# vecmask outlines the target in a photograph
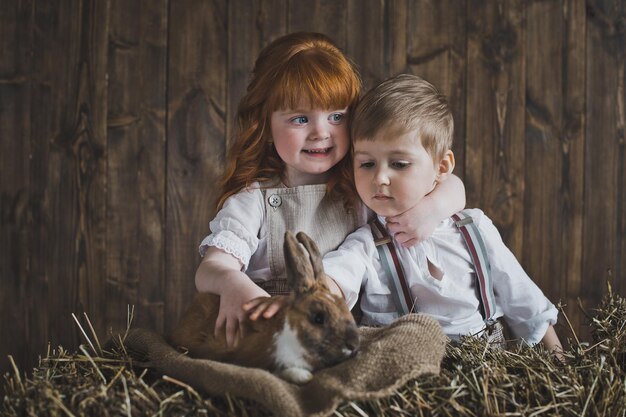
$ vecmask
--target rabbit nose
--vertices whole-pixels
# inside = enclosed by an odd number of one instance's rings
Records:
[[[354,356],[358,350],[360,344],[358,328],[355,324],[351,324],[353,325],[349,326],[346,332],[346,336],[345,345],[346,349],[350,351],[350,356]]]
[[[358,341],[356,344],[351,342],[347,342],[346,344],[346,348],[348,352],[348,356],[350,357],[354,357],[357,353],[358,349]]]

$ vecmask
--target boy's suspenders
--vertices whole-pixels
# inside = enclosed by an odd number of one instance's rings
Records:
[[[479,298],[484,320],[488,327],[492,326],[496,322],[493,318],[496,305],[490,264],[485,245],[480,232],[472,217],[462,211],[451,216],[456,226],[463,237],[472,259],[473,266],[476,273],[477,285],[479,292]]]
[[[481,234],[472,217],[462,211],[452,216],[456,226],[462,235],[470,253],[476,274],[476,279],[482,316],[488,329],[494,324],[495,302],[490,264]],[[383,268],[391,279],[391,291],[399,313],[404,315],[416,310],[414,301],[411,296],[409,288],[393,242],[386,229],[376,217],[370,224],[374,239]]]
[[[402,266],[399,261],[396,249],[391,238],[386,229],[376,217],[370,224],[375,244],[377,248],[383,269],[391,279],[391,293],[398,311],[402,316],[413,312],[415,307]]]

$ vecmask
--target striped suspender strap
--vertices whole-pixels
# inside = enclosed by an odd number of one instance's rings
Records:
[[[462,235],[467,246],[473,262],[476,273],[479,292],[483,316],[485,323],[489,326],[494,323],[493,316],[495,313],[495,300],[491,273],[491,269],[485,246],[480,232],[472,217],[462,211],[452,216],[456,226]]]
[[[392,285],[391,292],[400,315],[406,315],[414,310],[414,304],[404,273],[403,269],[399,261],[397,252],[392,240],[387,231],[380,221],[376,217],[370,224],[376,246],[378,251],[382,266],[389,277]]]

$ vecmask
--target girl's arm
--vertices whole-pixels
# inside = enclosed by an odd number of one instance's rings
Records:
[[[465,189],[461,180],[456,175],[451,175],[447,178],[438,184],[433,191],[426,196],[414,207],[399,215],[387,218],[387,226],[389,231],[394,234],[394,239],[404,247],[410,247],[422,241],[430,236],[441,221],[451,216],[461,210],[465,207]]]
[[[241,323],[244,320],[246,313],[241,306],[253,299],[260,297],[269,297],[268,293],[255,284],[241,269],[242,265],[237,258],[215,247],[209,247],[203,259],[196,272],[195,281],[197,290],[201,292],[209,292],[220,296],[220,306],[215,328],[216,336],[225,330],[227,345],[231,346],[236,345],[239,336],[243,335]]]

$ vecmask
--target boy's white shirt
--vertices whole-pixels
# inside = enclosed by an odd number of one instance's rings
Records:
[[[430,238],[410,249],[395,245],[413,296],[416,300],[418,312],[427,314],[438,320],[447,335],[455,339],[459,336],[477,333],[484,328],[470,255],[460,233],[451,219],[445,219],[437,228]],[[550,324],[556,324],[558,311],[526,273],[510,250],[506,247],[491,220],[480,209],[469,209],[468,213],[473,217],[484,239],[491,265],[496,303],[496,312],[494,318],[504,317],[515,336],[532,345],[540,342]],[[365,225],[347,237],[343,244],[335,251],[327,253],[324,257],[325,272],[338,283],[348,300],[354,300],[362,288],[361,305],[364,325],[386,325],[398,317],[387,274],[382,267],[369,224]],[[445,274],[440,281],[429,273],[428,260]]]

